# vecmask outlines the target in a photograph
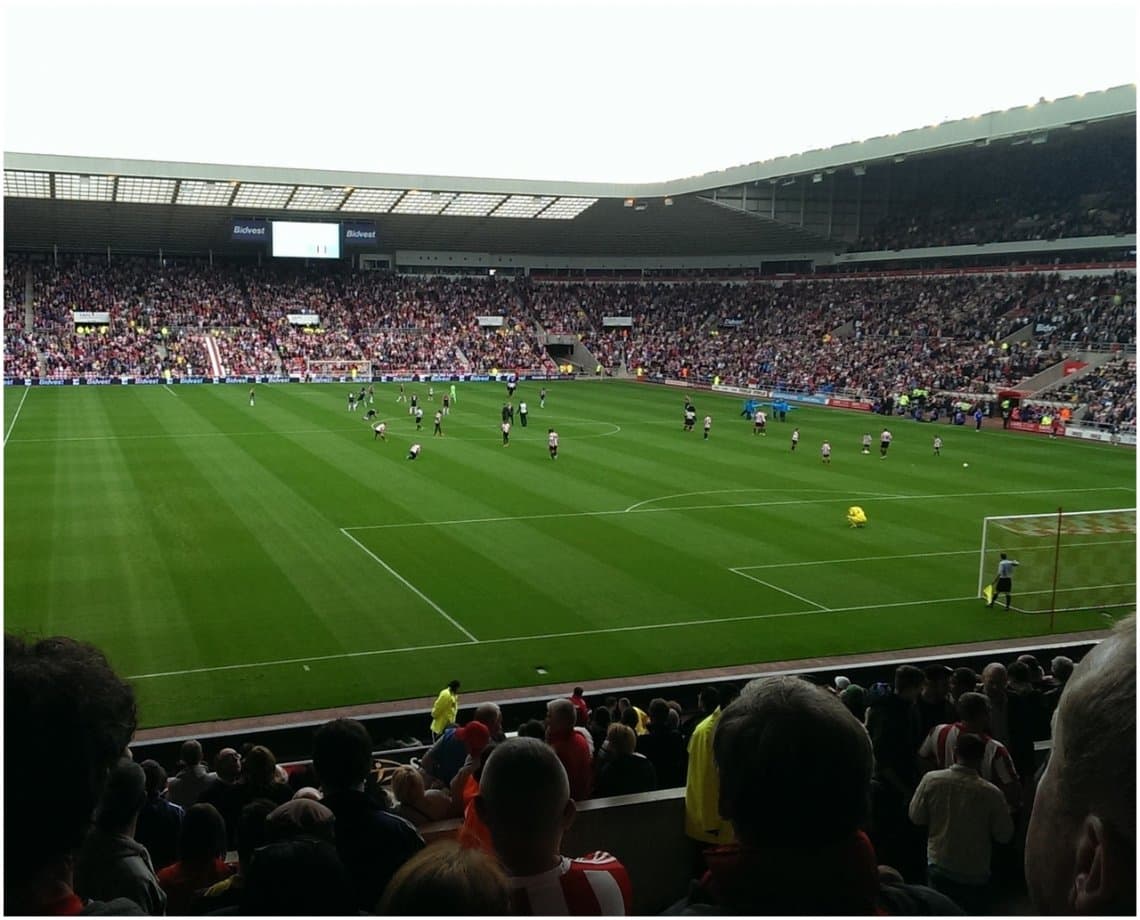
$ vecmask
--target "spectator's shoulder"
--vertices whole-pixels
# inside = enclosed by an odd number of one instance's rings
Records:
[[[948,897],[926,886],[901,883],[885,884],[881,886],[879,900],[886,913],[893,915],[932,916],[955,916],[964,915],[964,911]]]
[[[128,898],[121,897],[105,901],[90,900],[85,903],[80,914],[87,916],[147,916],[146,912],[134,901]]]

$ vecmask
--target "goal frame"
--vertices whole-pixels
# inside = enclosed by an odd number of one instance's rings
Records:
[[[1062,537],[1065,533],[1065,521],[1077,518],[1117,514],[1137,516],[1137,508],[1121,508],[1066,511],[1059,506],[1056,512],[1029,514],[997,515],[983,517],[981,542],[979,552],[979,570],[977,596],[981,598],[986,585],[992,583],[987,579],[986,558],[990,523],[995,521],[1026,520],[1035,519],[1044,522],[1047,518],[1056,522],[1052,556],[1053,563],[1051,596],[1048,609],[1039,611],[1050,615],[1050,629],[1052,630],[1057,609],[1056,603],[1057,583],[1062,545]],[[1042,532],[1041,536],[1049,535]],[[1135,528],[1131,532],[1135,534]]]
[[[343,358],[339,359],[329,359],[307,360],[305,366],[305,374],[312,376],[345,377],[351,379],[351,369],[354,365],[357,369],[357,380],[363,380],[372,381],[373,373],[373,361],[366,359],[359,360]]]

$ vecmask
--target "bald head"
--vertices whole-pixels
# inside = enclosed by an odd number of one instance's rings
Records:
[[[1026,875],[1034,905],[1041,913],[1135,914],[1136,762],[1136,631],[1135,616],[1119,623],[1111,636],[1090,651],[1075,669],[1063,692],[1054,717],[1052,753],[1037,791],[1027,837],[1025,861]]]
[[[563,732],[572,730],[576,723],[576,711],[572,703],[567,699],[557,699],[549,702],[547,706],[548,724],[553,731]]]
[[[1006,668],[1003,664],[996,662],[992,662],[983,669],[982,676],[982,681],[983,687],[987,693],[994,691],[1004,691],[1008,682],[1008,676]]]
[[[487,726],[492,738],[498,738],[502,733],[502,715],[500,707],[492,702],[485,702],[476,707],[473,717],[473,721],[478,721]]]

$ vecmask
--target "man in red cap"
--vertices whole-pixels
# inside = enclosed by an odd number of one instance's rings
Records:
[[[465,725],[448,728],[423,757],[420,763],[420,769],[431,779],[437,781],[447,787],[469,757],[476,757],[487,745],[491,739],[490,729],[482,721],[472,720]]]

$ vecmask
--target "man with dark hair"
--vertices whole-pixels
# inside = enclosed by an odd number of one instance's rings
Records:
[[[73,891],[73,856],[87,834],[110,772],[131,740],[138,719],[133,689],[115,674],[104,655],[92,645],[61,637],[31,642],[6,634],[4,661],[4,732],[6,742],[4,764],[4,911],[9,914],[139,913],[137,905],[121,897],[108,904],[84,902]]]
[[[409,857],[424,847],[424,841],[412,825],[387,811],[365,793],[365,783],[372,767],[371,740],[363,725],[355,720],[339,719],[324,724],[314,735],[313,761],[324,795],[323,802],[336,816],[336,851],[352,879],[356,903],[360,910],[373,911],[390,878]]]
[[[911,665],[901,665],[895,670],[893,692],[872,697],[867,713],[866,727],[873,745],[875,770],[872,788],[872,838],[883,862],[898,869],[910,882],[924,878],[921,839],[908,819],[907,808],[920,777],[917,751],[924,738],[917,701],[925,679],[923,671]]]
[[[709,686],[701,691],[698,700],[699,709],[703,716],[692,731],[687,748],[688,759],[685,788],[684,834],[693,842],[694,866],[703,867],[702,854],[711,846],[730,843],[734,840],[732,827],[719,810],[720,785],[713,754],[713,737],[722,713],[720,705],[721,693],[715,686]]]
[[[238,820],[236,837],[238,861],[237,873],[209,887],[202,893],[199,905],[203,914],[240,906],[254,851],[267,842],[266,825],[268,816],[278,806],[269,799],[257,799],[245,806],[242,810]]]
[[[165,914],[166,897],[159,884],[147,849],[134,839],[137,817],[146,800],[146,778],[142,766],[124,757],[111,773],[99,807],[95,827],[85,839],[75,862],[75,891],[82,896],[104,901],[119,898],[128,898],[149,915],[158,916]]]
[[[949,695],[955,706],[963,693],[974,692],[977,687],[977,676],[972,668],[962,666],[954,669],[949,679]]]
[[[1136,623],[1134,615],[1116,625],[1114,632],[1084,657],[1066,685],[1055,714],[1052,751],[1036,793],[1025,846],[1025,873],[1033,906],[1041,914],[1136,915]]]
[[[430,729],[434,740],[440,736],[448,726],[455,724],[458,716],[460,680],[452,680],[439,694],[432,708]]]
[[[945,894],[972,915],[988,913],[988,887],[993,842],[1008,843],[1013,835],[1013,823],[1003,794],[996,786],[981,777],[979,771],[986,752],[986,741],[977,735],[961,734],[957,743],[957,762],[946,769],[928,772],[922,778],[909,807],[909,817],[916,825],[928,827],[927,876],[930,886]]]
[[[709,871],[692,893],[687,910],[706,913],[694,904],[710,904],[717,913],[752,914],[957,913],[953,904],[928,888],[881,882],[875,850],[861,828],[866,823],[873,762],[871,743],[863,727],[833,694],[796,677],[778,677],[752,681],[721,716],[712,742],[720,781],[719,812],[731,821],[739,843],[707,851]]]
[[[919,758],[933,769],[946,769],[956,763],[958,738],[967,734],[978,736],[983,740],[985,747],[979,769],[982,778],[998,787],[1002,791],[1011,807],[1015,807],[1020,799],[1020,782],[1013,760],[1006,747],[989,735],[989,721],[990,703],[984,694],[971,692],[962,695],[958,702],[958,721],[937,726],[929,732],[919,749]]]
[[[1007,696],[1010,740],[1009,749],[1019,774],[1026,778],[1032,777],[1036,769],[1034,742],[1048,737],[1048,730],[1044,722],[1044,706],[1041,692],[1032,686],[1030,667],[1020,659],[1010,663],[1007,669],[1009,681],[1006,692]]]
[[[180,769],[167,783],[167,800],[185,809],[196,803],[203,792],[218,779],[216,774],[211,775],[202,762],[203,754],[201,744],[196,740],[186,740],[181,746],[179,759]]]
[[[687,755],[685,742],[678,729],[672,727],[670,720],[671,709],[663,698],[653,698],[649,706],[649,720],[647,733],[637,737],[636,750],[652,763],[656,774],[657,788],[662,789],[684,786],[687,767]]]
[[[146,801],[138,816],[134,837],[136,841],[147,849],[156,872],[175,862],[178,858],[178,846],[184,814],[183,808],[166,800],[163,795],[167,780],[166,772],[156,760],[148,759],[140,763],[146,778]]]
[[[924,670],[924,681],[916,704],[918,708],[923,737],[936,725],[954,720],[955,712],[954,706],[949,697],[949,680],[953,672],[949,667],[942,665],[929,665]]]
[[[573,821],[576,811],[565,769],[551,746],[533,739],[516,737],[498,745],[484,766],[478,795],[474,799],[475,810],[490,832],[494,848],[509,877],[513,913],[524,915],[542,914],[581,915],[629,915],[633,896],[627,872],[619,861],[605,852],[595,852],[574,860],[561,855],[562,837]]]
[[[577,724],[581,726],[587,725],[590,714],[590,709],[588,704],[584,697],[584,689],[579,686],[574,688],[569,701],[574,705],[577,715]]]

